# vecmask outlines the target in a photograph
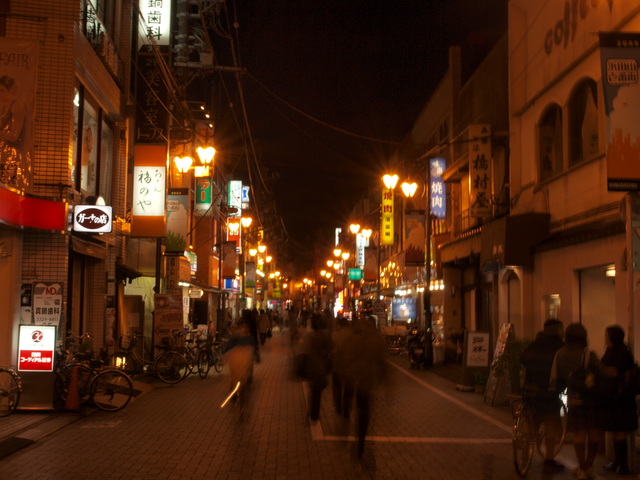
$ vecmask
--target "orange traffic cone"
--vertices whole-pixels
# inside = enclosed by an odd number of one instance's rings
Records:
[[[79,410],[80,406],[79,390],[78,377],[78,369],[74,365],[73,369],[68,392],[65,404],[65,409],[71,411],[75,411]]]

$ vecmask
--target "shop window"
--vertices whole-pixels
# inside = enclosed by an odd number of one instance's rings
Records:
[[[551,105],[545,112],[541,119],[539,126],[539,144],[540,166],[540,180],[543,181],[548,179],[561,172],[563,168],[563,153],[562,130],[562,113],[561,108],[557,105]]]
[[[569,102],[568,116],[569,120],[569,165],[572,166],[593,158],[597,156],[599,152],[598,139],[598,123],[597,96],[596,83],[590,79],[580,83],[574,91]]]
[[[75,89],[74,102],[74,128],[73,132],[71,180],[76,190],[81,192],[85,196],[101,195],[109,203],[111,196],[112,165],[114,146],[114,138],[113,129],[103,117],[103,113],[96,103],[85,92],[83,88],[80,86]]]

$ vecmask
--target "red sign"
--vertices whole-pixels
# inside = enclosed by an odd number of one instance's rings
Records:
[[[52,230],[66,230],[67,226],[67,204],[64,202],[58,202],[19,194],[7,188],[0,186],[0,222],[19,227],[28,227]]]
[[[30,350],[22,350],[20,352],[18,369],[21,371],[51,371],[53,363],[53,351],[47,350],[40,351]]]

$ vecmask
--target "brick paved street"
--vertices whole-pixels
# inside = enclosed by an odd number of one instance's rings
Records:
[[[312,427],[306,416],[306,385],[291,377],[287,335],[277,331],[262,350],[262,362],[255,367],[253,387],[244,422],[238,422],[238,411],[234,405],[219,409],[228,388],[225,368],[222,374],[211,373],[205,381],[193,375],[174,387],[153,380],[152,388],[122,411],[112,414],[89,410],[82,413],[19,413],[0,420],[0,457],[0,479],[77,480],[269,479],[341,479],[364,478],[389,479],[516,479],[511,456],[509,413],[506,407],[492,407],[484,403],[482,395],[456,390],[454,382],[430,371],[409,371],[407,357],[389,357],[391,381],[377,396],[364,458],[361,463],[352,457],[354,427],[333,415],[329,388],[324,392],[320,423]],[[529,478],[571,478],[570,470],[551,476],[541,474],[541,458],[537,454]],[[559,459],[569,467],[576,466],[570,445],[564,447]],[[12,445],[17,451],[7,454]]]

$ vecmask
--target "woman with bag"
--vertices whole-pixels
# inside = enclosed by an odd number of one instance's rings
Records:
[[[604,380],[610,394],[610,400],[603,405],[604,431],[612,432],[614,448],[614,460],[603,467],[607,470],[622,475],[629,474],[627,435],[638,428],[638,418],[636,412],[635,393],[630,389],[626,380],[628,372],[634,368],[635,364],[633,356],[624,343],[624,331],[619,325],[613,325],[606,328],[605,333],[605,340],[606,350],[602,358],[603,365],[616,368],[616,376]]]

